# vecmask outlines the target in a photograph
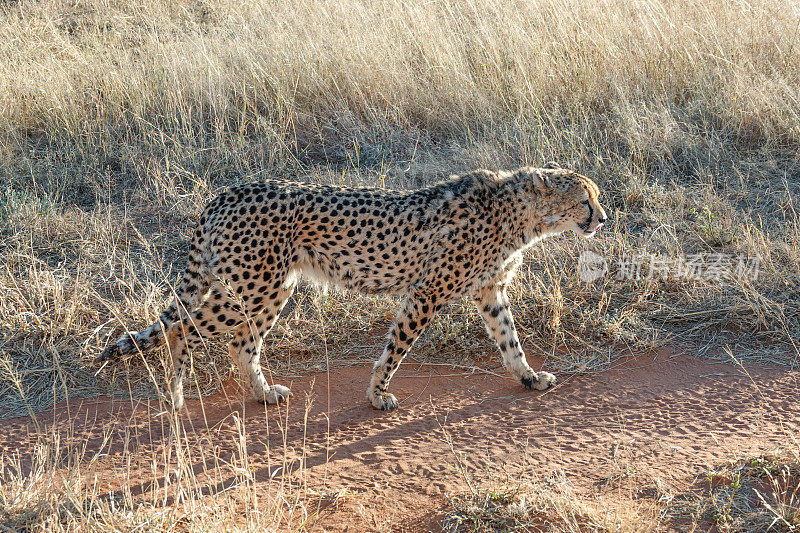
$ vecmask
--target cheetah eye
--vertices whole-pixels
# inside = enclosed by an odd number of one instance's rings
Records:
[[[589,201],[588,199],[583,201],[582,200],[581,204],[589,206],[587,205],[589,205]]]

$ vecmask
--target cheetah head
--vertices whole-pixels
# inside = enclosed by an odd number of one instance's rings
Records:
[[[548,202],[554,209],[543,217],[551,232],[558,233],[569,230],[588,238],[592,237],[603,225],[607,219],[606,213],[599,201],[599,188],[591,179],[575,172],[560,167],[555,163],[549,163],[539,170],[546,194],[554,201]]]

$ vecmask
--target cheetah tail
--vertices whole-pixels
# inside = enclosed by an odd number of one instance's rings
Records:
[[[168,333],[179,320],[179,308],[182,316],[186,316],[186,310],[194,308],[198,305],[209,288],[209,273],[202,254],[206,251],[206,247],[202,232],[198,230],[191,244],[188,265],[172,303],[161,314],[156,322],[139,333],[131,332],[126,332],[113,344],[107,347],[95,360],[97,364],[108,362],[113,363],[124,357],[140,352],[145,352],[165,344]]]
[[[168,331],[177,318],[177,310],[174,302],[159,316],[156,322],[140,332],[126,332],[113,344],[107,347],[95,360],[96,364],[116,362],[123,358],[139,352],[145,352],[163,345],[166,339],[165,331]]]

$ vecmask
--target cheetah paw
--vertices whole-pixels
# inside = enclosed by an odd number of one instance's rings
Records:
[[[541,371],[529,377],[522,377],[521,380],[522,384],[528,389],[545,390],[554,385],[556,381],[556,377],[552,374],[548,372]]]
[[[399,403],[394,395],[388,392],[370,391],[368,395],[368,399],[374,408],[386,411],[390,411],[395,409],[398,407]]]
[[[267,404],[272,405],[280,403],[293,396],[293,394],[289,388],[278,384],[272,386],[269,390],[265,392],[262,401]]]

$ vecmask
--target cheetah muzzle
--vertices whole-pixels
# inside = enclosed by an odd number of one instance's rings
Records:
[[[544,168],[523,167],[515,171],[476,171],[415,191],[395,191],[376,188],[351,188],[274,180],[229,189],[210,202],[202,214],[190,245],[188,265],[172,303],[162,312],[157,322],[140,332],[127,332],[96,359],[109,364],[139,351],[143,352],[167,344],[172,362],[171,398],[175,409],[183,407],[183,380],[189,353],[214,334],[233,332],[229,348],[255,398],[272,405],[292,396],[288,387],[267,383],[260,366],[261,346],[301,276],[368,294],[395,294],[403,298],[382,354],[375,364],[366,398],[376,409],[393,410],[399,406],[396,397],[387,391],[392,376],[432,317],[444,306],[466,295],[473,299],[499,349],[506,368],[528,389],[545,390],[557,381],[551,373],[533,371],[526,361],[508,304],[506,289],[522,259],[522,252],[542,239],[570,230],[590,238],[604,223],[607,215],[598,201],[599,189],[591,179],[551,163]]]

